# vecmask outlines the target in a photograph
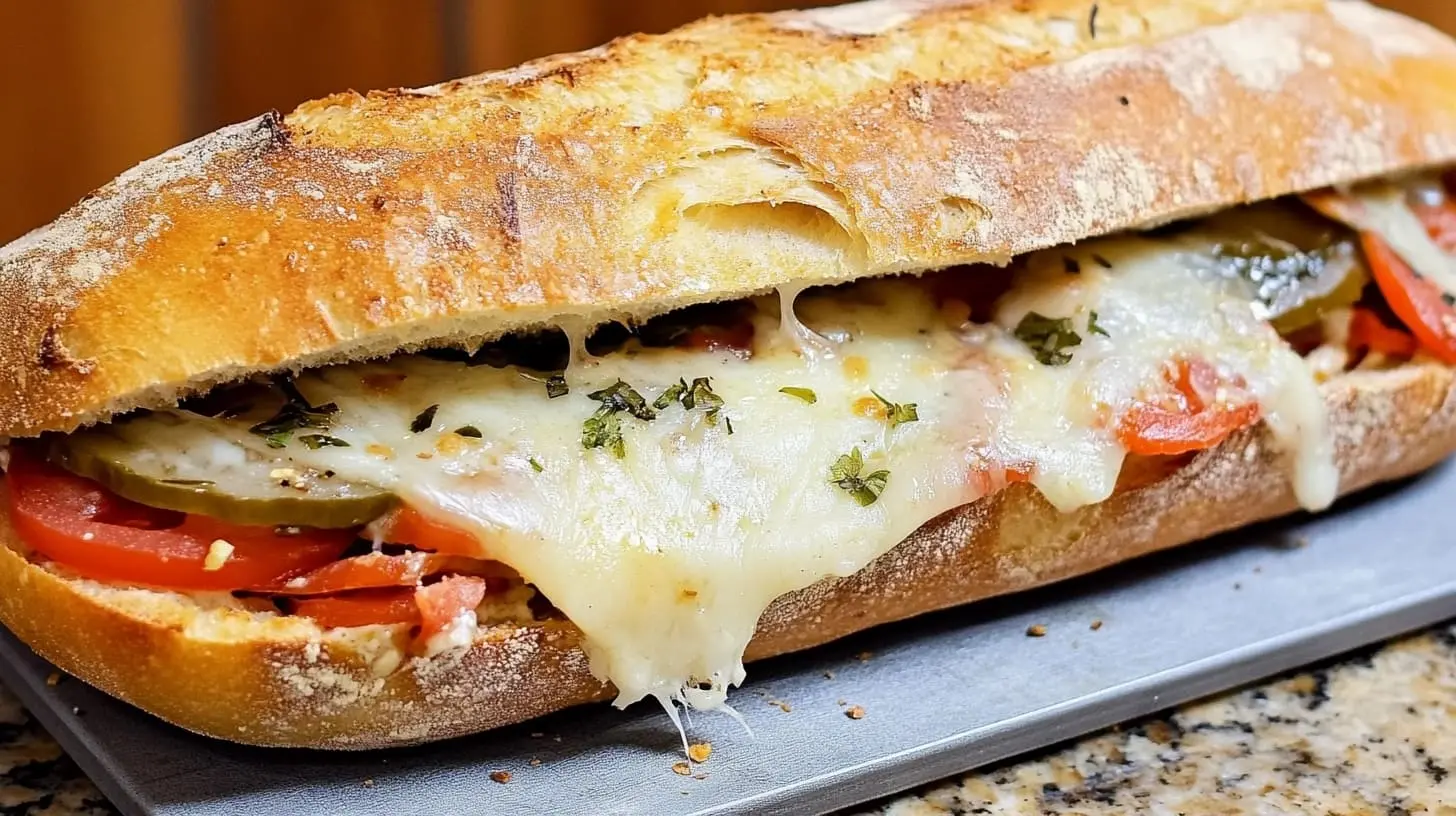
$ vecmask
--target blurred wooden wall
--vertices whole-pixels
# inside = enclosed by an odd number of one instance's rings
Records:
[[[631,31],[661,31],[706,14],[824,5],[834,0],[0,0],[0,245],[55,216],[83,195],[138,161],[219,126],[274,108],[285,111],[302,101],[338,90],[414,86],[516,63],[548,53],[586,48]],[[1456,30],[1456,0],[1383,0],[1388,3]]]

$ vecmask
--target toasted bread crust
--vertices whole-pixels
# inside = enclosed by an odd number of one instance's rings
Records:
[[[395,627],[320,630],[305,619],[218,609],[206,611],[189,599],[168,593],[108,587],[62,575],[25,557],[6,518],[0,526],[0,621],[58,667],[167,720],[200,733],[258,745],[361,749],[409,744],[473,733],[611,696],[611,689],[590,676],[577,629],[564,622],[486,628],[471,647],[430,659],[400,657],[407,634]],[[1072,513],[1060,514],[1023,484],[937,518],[858,575],[826,581],[782,598],[766,612],[747,656],[750,661],[810,647],[880,624],[1065,578],[1296,510],[1283,465],[1258,428],[1241,432],[1159,481]],[[1344,492],[1426,469],[1456,448],[1456,372],[1437,365],[1411,365],[1390,371],[1350,373],[1324,385]]]
[[[254,371],[296,368],[548,324],[575,326],[769,289],[1006,258],[1035,249],[1295,191],[1456,160],[1456,44],[1419,24],[1355,2],[1312,0],[1130,0],[1101,4],[1094,23],[1083,0],[877,0],[841,9],[709,19],[665,35],[623,38],[602,48],[416,91],[340,95],[234,126],[143,165],[0,254],[0,437],[68,429]]]

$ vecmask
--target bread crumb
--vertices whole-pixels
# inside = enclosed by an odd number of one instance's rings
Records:
[[[84,710],[77,706],[76,707],[72,707],[71,711],[74,716],[84,716]]]
[[[54,687],[58,685],[61,679],[59,672],[51,672],[46,678],[45,682],[48,687]]]
[[[507,771],[491,771],[488,777],[493,781],[500,784],[505,784],[510,782],[512,777],[511,773]]]
[[[1044,637],[1047,633],[1047,629],[1045,625],[1039,624],[1035,624],[1028,627],[1025,634],[1030,637]]]
[[[543,762],[538,758],[533,757],[529,762],[531,767],[539,767]]]
[[[873,652],[869,651],[862,651],[857,655],[857,659],[861,662],[866,662],[873,657]]]
[[[847,700],[841,698],[836,701],[838,706],[842,707],[847,705]]]
[[[671,766],[672,771],[678,775],[687,776],[691,774],[691,769],[688,763],[684,761],[680,761]]]
[[[375,785],[375,780],[372,778],[365,778],[362,783],[363,787],[368,788],[373,788]]]
[[[531,732],[529,736],[532,738],[542,738],[545,736],[544,732]]]
[[[822,674],[826,680],[833,680],[835,677],[835,673],[832,671],[826,671]]]
[[[703,763],[707,761],[711,755],[712,749],[711,743],[705,742],[691,744],[688,749],[689,758],[696,763]]]
[[[204,560],[203,571],[217,571],[221,569],[234,552],[234,546],[229,542],[223,539],[216,539],[211,544]]]
[[[865,710],[860,705],[855,705],[846,710],[845,714],[850,718],[856,720],[862,719],[865,715]]]
[[[787,702],[775,699],[768,699],[766,702],[770,705],[780,708],[785,713],[790,713],[792,710],[792,706]]]
[[[1093,632],[1101,629],[1103,625],[1103,621],[1100,619],[1095,619],[1090,623],[1090,628]]]
[[[693,778],[700,781],[708,778],[708,774],[706,772],[702,773],[694,774]]]

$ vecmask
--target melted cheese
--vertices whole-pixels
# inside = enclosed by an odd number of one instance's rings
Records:
[[[997,446],[1003,461],[1038,463],[1032,482],[1062,511],[1105,500],[1113,492],[1124,455],[1107,418],[1121,416],[1150,384],[1158,382],[1169,360],[1197,357],[1209,362],[1227,379],[1242,377],[1264,411],[1264,418],[1278,443],[1294,456],[1292,471],[1296,496],[1306,508],[1321,509],[1333,501],[1338,487],[1325,411],[1316,384],[1303,360],[1257,315],[1241,286],[1221,275],[1208,257],[1178,250],[1152,240],[1129,238],[1033,257],[1011,293],[999,302],[995,321],[1008,332],[1029,312],[1071,318],[1082,339],[1067,365],[1049,366],[1038,363],[1024,344],[1002,334],[990,346],[1011,373],[1011,409],[998,427]],[[1105,335],[1087,330],[1093,311]],[[1071,258],[1080,272],[1069,276],[1064,258]]]
[[[646,349],[576,360],[568,373],[572,393],[549,400],[541,384],[510,369],[477,368],[413,357],[313,371],[298,382],[311,400],[339,404],[332,433],[351,447],[289,448],[296,460],[393,491],[422,512],[477,534],[481,555],[507,563],[533,584],[584,632],[593,671],[619,688],[621,706],[646,696],[714,708],[744,676],[742,656],[762,613],[774,599],[828,577],[856,573],[939,513],[978,498],[986,483],[970,477],[991,465],[1029,467],[1036,487],[1064,511],[1103,500],[1112,493],[1124,455],[1109,419],[1162,379],[1165,362],[1181,355],[1204,357],[1229,376],[1246,379],[1277,439],[1290,451],[1297,494],[1308,508],[1326,506],[1335,493],[1335,475],[1321,404],[1310,372],[1230,286],[1200,269],[1200,259],[1147,240],[1098,241],[1074,252],[1084,272],[1068,276],[1059,251],[1031,259],[989,326],[964,325],[943,316],[923,285],[911,280],[868,282],[803,297],[794,315],[794,293],[786,293],[779,312],[762,303],[753,359],[705,350]],[[651,401],[680,378],[708,377],[724,402],[718,420],[673,403],[649,422],[621,414],[626,456],[582,446],[582,424],[599,406],[586,393],[623,379]],[[1066,366],[1040,365],[1012,332],[1022,316],[1030,311],[1072,319],[1083,340]],[[857,448],[865,460],[863,475],[883,468],[890,474],[878,501],[863,507],[828,477],[833,462]],[[872,389],[895,403],[915,403],[920,420],[891,428]],[[385,371],[406,376],[397,391],[382,397],[368,383]],[[431,429],[410,433],[411,419],[432,404],[440,405]],[[813,405],[779,390],[809,387],[817,397]],[[1094,309],[1108,338],[1085,330]],[[451,433],[465,424],[481,430],[480,440]]]

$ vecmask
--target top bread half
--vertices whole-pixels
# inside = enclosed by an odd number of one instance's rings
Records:
[[[1456,44],[1418,22],[1346,0],[873,0],[819,11],[726,17],[424,89],[334,96],[224,129],[143,164],[92,194],[59,219],[0,250],[0,438],[64,431],[252,373],[376,356],[544,325],[579,327],[768,290],[1010,258],[1027,251],[1272,197],[1456,160]]]

